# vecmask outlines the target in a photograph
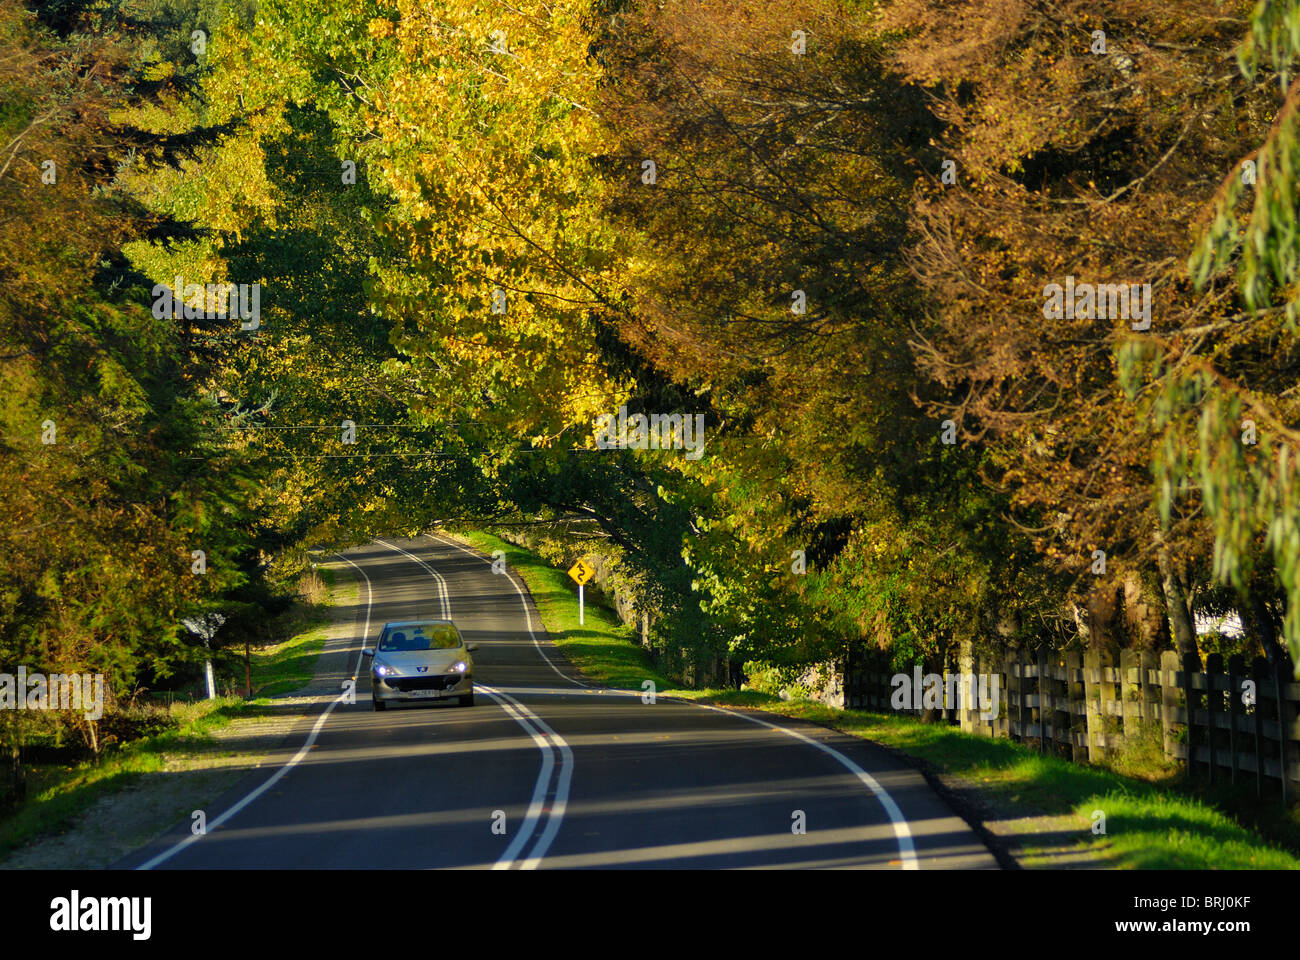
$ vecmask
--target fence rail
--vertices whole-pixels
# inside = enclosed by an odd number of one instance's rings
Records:
[[[1107,653],[1051,653],[1021,649],[996,662],[976,657],[955,671],[934,672],[943,682],[929,681],[930,698],[896,707],[897,675],[882,658],[851,655],[844,667],[845,707],[919,714],[931,709],[966,732],[1036,743],[1040,751],[1079,761],[1095,761],[1159,730],[1165,756],[1181,761],[1193,778],[1236,783],[1253,778],[1258,795],[1278,791],[1284,800],[1300,791],[1300,684],[1293,681],[1289,662],[1274,669],[1262,658],[1247,663],[1241,656],[1210,655],[1203,666],[1194,654],[1182,662],[1176,652],[1122,651],[1118,663]],[[998,711],[984,709],[949,677],[985,677],[986,691],[998,690]]]

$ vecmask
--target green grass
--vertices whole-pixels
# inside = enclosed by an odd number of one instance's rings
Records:
[[[339,576],[340,569],[336,566],[327,564],[336,564],[340,561],[322,560],[315,570],[321,577],[327,588],[332,605],[338,606],[355,604],[359,602],[360,594],[360,580],[345,575],[340,583]]]
[[[323,648],[326,638],[325,628],[331,619],[326,609],[316,607],[301,613],[290,628],[296,631],[294,635],[281,643],[252,650],[250,661],[254,696],[267,697],[295,691],[312,681],[316,661]]]
[[[836,709],[816,701],[782,699],[752,690],[681,690],[655,669],[631,629],[619,623],[613,612],[588,604],[584,627],[577,624],[576,587],[565,573],[528,551],[484,532],[461,533],[460,537],[485,554],[503,549],[507,562],[529,588],[550,637],[585,678],[616,689],[640,689],[644,679],[653,680],[660,695],[743,709],[756,709],[808,721],[889,746],[929,764],[932,768],[976,784],[1004,818],[1053,816],[1075,819],[1080,845],[1103,865],[1123,869],[1300,869],[1300,858],[1273,846],[1216,808],[1168,784],[1158,785],[1105,768],[1044,756],[1020,743],[968,734],[945,724],[928,724],[909,716]],[[1019,852],[1026,865],[1051,866],[1051,859],[1034,845],[1030,835]],[[1090,830],[1094,810],[1106,813],[1106,834],[1094,836]],[[1130,759],[1134,769],[1146,770],[1154,762],[1145,756]]]

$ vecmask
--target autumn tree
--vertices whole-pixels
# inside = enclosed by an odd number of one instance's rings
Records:
[[[148,284],[123,257],[121,246],[163,225],[113,188],[116,171],[133,137],[118,121],[139,80],[137,49],[113,18],[68,19],[57,33],[14,2],[0,6],[3,159],[0,163],[0,278],[7,293],[0,307],[0,370],[5,396],[0,464],[0,530],[7,559],[0,577],[0,671],[103,673],[110,703],[133,693],[141,681],[183,670],[199,656],[179,623],[180,611],[200,608],[258,575],[241,560],[249,543],[242,528],[251,478],[237,459],[217,458],[200,470],[184,453],[204,443],[216,406],[192,387],[173,318],[153,315]],[[27,725],[46,720],[5,710],[5,745],[13,774]],[[97,726],[80,714],[67,719],[92,748],[98,747]],[[207,568],[196,573],[196,551],[201,551]]]
[[[929,4],[902,1],[885,9],[883,27],[903,32],[895,61],[913,81],[924,85],[945,128],[938,144],[941,157],[917,195],[911,265],[930,296],[927,314],[912,340],[924,372],[949,394],[932,405],[990,448],[989,481],[1012,496],[1011,522],[1031,533],[1051,567],[1075,577],[1081,629],[1094,640],[1153,642],[1152,632],[1122,621],[1143,596],[1161,596],[1179,649],[1194,652],[1193,595],[1208,580],[1211,540],[1198,499],[1171,504],[1168,475],[1152,483],[1151,464],[1167,452],[1179,457],[1187,440],[1151,430],[1150,387],[1133,403],[1119,375],[1134,350],[1148,363],[1176,365],[1185,350],[1233,357],[1240,377],[1260,373],[1260,353],[1240,350],[1225,322],[1234,310],[1224,291],[1198,296],[1185,266],[1194,221],[1224,173],[1267,129],[1271,112],[1259,89],[1241,81],[1233,68],[1242,22],[1193,6],[1137,2],[1042,4],[972,0],[938,18]],[[1053,309],[1053,286],[1137,285],[1131,310],[1090,309],[1083,298],[1066,310]],[[1157,510],[1158,485],[1166,487],[1165,510]]]

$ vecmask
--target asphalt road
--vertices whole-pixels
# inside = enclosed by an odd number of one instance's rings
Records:
[[[517,577],[492,573],[488,559],[442,538],[376,541],[343,555],[360,582],[353,634],[330,643],[317,689],[336,692],[360,665],[354,703],[328,693],[311,719],[291,735],[293,758],[285,766],[255,771],[206,809],[207,833],[195,835],[188,820],[114,866],[122,868],[742,868],[996,868],[995,860],[975,833],[933,792],[918,773],[871,744],[808,724],[666,700],[644,703],[640,694],[597,689],[581,682],[543,635],[535,609]],[[476,650],[477,705],[413,704],[372,712],[362,645],[373,644],[384,621],[445,616],[453,618]]]

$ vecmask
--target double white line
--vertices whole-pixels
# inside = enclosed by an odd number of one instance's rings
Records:
[[[544,756],[528,811],[519,832],[493,868],[499,870],[514,867],[520,852],[535,831],[543,815],[547,818],[546,826],[526,859],[516,865],[521,869],[536,869],[558,832],[566,809],[574,765],[572,751],[566,742],[536,714],[507,694],[489,687],[480,686],[482,690],[499,703],[504,711],[525,729]],[[553,793],[547,806],[548,795],[557,751],[560,758],[560,767]]]
[[[508,694],[477,682],[475,687],[496,701],[508,715],[522,727],[542,753],[542,762],[527,813],[518,833],[492,869],[536,869],[559,831],[567,805],[574,764],[573,753],[564,739],[533,711]],[[451,604],[446,581],[432,566],[413,554],[382,539],[375,541],[409,558],[432,576],[437,586],[443,618],[451,620]],[[525,859],[519,862],[519,854],[532,837],[543,817],[547,819],[545,827]],[[530,633],[536,638],[532,631],[531,614],[524,603]],[[557,753],[560,761],[556,775],[556,757]]]
[[[558,833],[566,809],[574,764],[572,751],[564,740],[535,713],[509,695],[481,684],[477,687],[498,703],[506,713],[520,725],[542,752],[543,760],[525,819],[519,832],[492,869],[536,869]],[[224,824],[264,794],[307,756],[334,708],[349,698],[346,692],[329,704],[315,722],[306,741],[294,757],[260,785],[209,823],[208,833]],[[446,580],[421,559],[386,541],[378,542],[412,560],[432,576],[437,586],[443,617],[450,620],[451,606]],[[199,840],[201,836],[191,834],[135,868],[141,870],[152,870]],[[367,600],[361,647],[368,643],[374,588],[363,568],[341,553],[337,555],[360,573],[366,584]],[[525,860],[518,862],[519,853],[532,837],[544,816],[548,822]],[[560,760],[558,776],[553,793],[550,788],[556,766],[555,757],[558,752]],[[359,650],[353,678],[360,677],[361,655]]]

